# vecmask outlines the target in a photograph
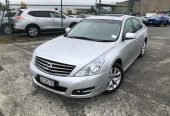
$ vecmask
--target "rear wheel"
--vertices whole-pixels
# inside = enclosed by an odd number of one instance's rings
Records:
[[[110,77],[109,75],[110,81],[108,83],[105,93],[107,94],[115,92],[120,86],[122,84],[123,78],[123,70],[121,66],[122,65],[120,65],[117,63],[115,63],[111,69],[110,72]]]
[[[146,40],[144,43],[140,54],[139,57],[143,57],[145,53],[146,49]]]
[[[11,29],[13,28],[10,29],[10,27],[9,24],[5,24],[2,26],[2,30],[4,34],[9,34],[10,32],[10,30],[12,31]]]
[[[39,35],[40,30],[38,26],[35,25],[31,25],[27,27],[26,30],[27,35],[31,37],[35,37]]]

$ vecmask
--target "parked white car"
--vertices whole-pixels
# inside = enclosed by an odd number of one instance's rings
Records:
[[[80,98],[86,98],[94,96],[99,94],[103,92],[110,93],[114,92],[119,88],[122,83],[124,73],[138,57],[138,56],[142,57],[145,52],[147,41],[147,27],[137,18],[132,16],[124,15],[119,16],[98,16],[90,17],[84,20],[70,30],[68,27],[66,30],[66,34],[62,36],[56,38],[38,47],[33,54],[33,57],[30,66],[31,73],[34,85],[39,86],[43,88],[56,93],[67,97]]]
[[[34,37],[38,35],[41,31],[52,30],[57,30],[64,29],[68,27],[72,27],[80,21],[80,19],[78,19],[66,16],[55,10],[41,9],[20,9],[17,15],[16,15],[14,27],[17,30],[24,30],[29,36]],[[63,21],[63,26],[62,23],[62,19]]]

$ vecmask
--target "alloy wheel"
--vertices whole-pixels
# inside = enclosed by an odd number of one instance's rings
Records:
[[[37,36],[38,34],[38,29],[36,27],[33,27],[29,28],[29,35],[33,37]]]
[[[110,80],[111,78],[110,82],[109,82],[106,90],[111,91],[115,89],[119,86],[120,82],[121,82],[122,76],[121,72],[119,68],[114,67],[111,69],[110,76]]]

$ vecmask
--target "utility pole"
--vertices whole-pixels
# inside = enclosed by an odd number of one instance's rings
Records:
[[[99,16],[101,13],[101,0],[99,0]]]
[[[63,1],[61,0],[61,27],[63,30]]]
[[[133,14],[134,1],[135,0],[129,0],[129,13]]]
[[[11,21],[11,15],[9,5],[9,0],[4,1],[6,2],[6,8],[8,16],[8,20],[9,32],[11,40],[13,40],[12,30]]]

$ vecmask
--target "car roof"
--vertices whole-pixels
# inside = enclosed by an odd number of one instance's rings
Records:
[[[20,9],[18,10],[25,11],[54,11],[59,12],[57,10],[53,9],[38,9],[34,8],[36,9],[31,8],[29,9]]]
[[[126,15],[120,15],[122,16],[118,15],[114,15],[116,16],[113,15],[111,16],[92,16],[86,19],[105,19],[114,20],[118,20],[123,21],[125,18],[132,17],[134,16]]]

